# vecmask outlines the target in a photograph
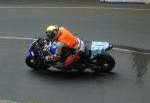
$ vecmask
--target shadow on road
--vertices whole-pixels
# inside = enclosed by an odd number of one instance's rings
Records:
[[[51,79],[53,78],[61,80],[90,80],[98,78],[101,78],[106,79],[111,78],[111,79],[116,77],[117,75],[117,74],[113,72],[107,73],[100,73],[84,72],[80,72],[64,71],[53,71],[49,70],[43,71],[39,71],[31,70],[29,73],[33,74],[32,75],[47,79],[47,78],[51,78]]]

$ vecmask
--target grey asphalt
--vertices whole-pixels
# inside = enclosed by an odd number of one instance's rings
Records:
[[[146,55],[138,53],[133,53],[122,51],[112,50],[110,53],[116,61],[116,65],[112,73],[108,74],[75,73],[65,72],[34,71],[27,67],[24,61],[25,57],[28,52],[28,45],[33,41],[29,40],[4,39],[0,39],[0,99],[4,100],[23,101],[38,101],[42,103],[110,103],[149,103],[150,101],[150,59],[150,55]],[[105,40],[118,45],[129,46],[143,49],[150,50],[149,42],[150,34],[150,19],[150,10],[123,10],[115,9],[89,8],[0,8],[0,37],[23,37],[36,38],[44,35],[44,30],[47,25],[52,24],[56,24],[61,25],[69,29],[73,32],[81,35],[82,39],[93,40]],[[139,6],[142,8],[147,8],[147,4],[146,7],[143,4]],[[117,7],[117,3],[113,7]],[[140,4],[134,4],[135,6]],[[136,77],[139,76],[144,75],[141,77]],[[126,5],[127,9],[129,7]]]

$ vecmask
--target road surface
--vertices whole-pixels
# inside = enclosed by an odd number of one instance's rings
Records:
[[[64,7],[60,7],[55,4],[55,7],[49,6],[40,6],[40,2],[37,7],[33,4],[27,3],[31,5],[23,4],[3,4],[0,8],[0,100],[25,101],[37,101],[41,103],[110,103],[150,103],[150,69],[150,55],[146,54],[115,49],[110,52],[116,61],[116,65],[112,73],[108,74],[75,73],[63,72],[34,71],[27,66],[24,61],[25,57],[28,52],[28,45],[33,41],[24,39],[12,38],[10,37],[31,38],[36,38],[44,35],[44,31],[47,25],[52,24],[57,24],[65,27],[69,29],[73,32],[79,34],[83,39],[92,40],[105,40],[110,42],[116,45],[126,46],[143,49],[150,50],[149,42],[150,34],[150,19],[150,10],[147,5],[139,4],[134,4],[134,8],[130,8],[133,6],[124,5],[121,8],[121,4],[116,4],[111,7],[103,4],[103,7],[96,6],[88,4],[83,4],[83,6],[78,4],[74,5],[74,7],[66,6],[68,4],[60,5]],[[137,5],[141,5],[139,9]]]

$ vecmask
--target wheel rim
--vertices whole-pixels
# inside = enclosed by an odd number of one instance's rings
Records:
[[[97,64],[101,66],[100,70],[101,68],[101,71],[106,71],[110,69],[110,65],[108,61],[106,60],[99,60],[98,58],[97,63]]]
[[[34,63],[34,60],[32,59],[29,61],[32,63]]]
[[[110,64],[106,61],[103,61],[102,65],[103,64],[102,68],[103,66],[103,69],[109,69],[110,68]]]

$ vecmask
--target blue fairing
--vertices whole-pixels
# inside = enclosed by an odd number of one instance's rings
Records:
[[[40,50],[33,47],[31,43],[29,46],[29,55],[36,58],[40,58],[40,54],[41,54]]]
[[[57,45],[55,41],[53,42],[51,42],[50,46],[51,44],[49,51],[51,52],[49,53],[55,54],[56,52]]]
[[[39,49],[35,48],[32,46],[35,41],[33,43],[29,45],[29,55],[35,58],[41,58],[42,51]],[[55,54],[56,50],[57,47],[56,42],[52,42],[48,45],[50,45],[49,51],[51,54]]]

